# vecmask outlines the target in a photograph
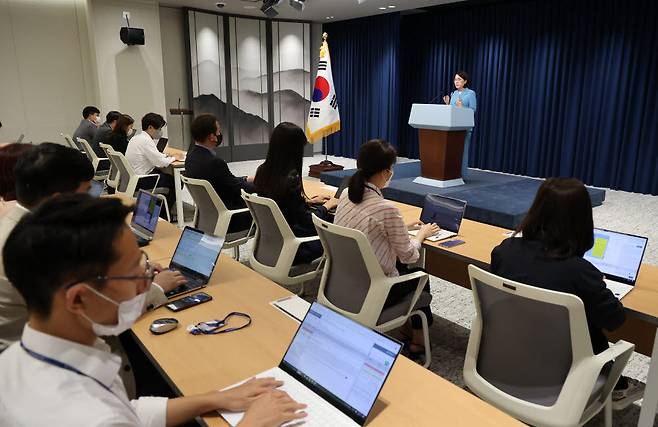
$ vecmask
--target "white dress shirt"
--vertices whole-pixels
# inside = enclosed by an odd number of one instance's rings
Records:
[[[121,359],[109,352],[109,347],[98,338],[92,347],[66,340],[37,331],[26,325],[21,340],[26,348],[40,355],[75,368],[79,373],[52,364],[32,356],[22,347],[20,342],[14,344],[0,355],[0,420],[3,425],[14,426],[60,426],[75,427],[106,426],[121,427],[126,426],[165,427],[166,421],[167,397],[145,397],[129,401],[119,375]]]
[[[175,157],[170,157],[165,154],[158,151],[156,143],[147,132],[143,131],[130,139],[125,155],[126,158],[137,174],[141,175],[148,174],[155,168],[163,168],[168,166],[175,161]]]

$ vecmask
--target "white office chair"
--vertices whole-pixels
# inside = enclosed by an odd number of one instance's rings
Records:
[[[79,142],[83,148],[86,155],[92,164],[94,171],[94,180],[101,181],[105,181],[109,174],[110,162],[108,158],[99,158],[88,142],[82,138],[77,138]]]
[[[326,260],[318,294],[318,302],[364,325],[381,332],[386,332],[400,327],[406,323],[410,316],[416,314],[421,317],[425,350],[425,367],[429,367],[431,360],[431,353],[428,322],[425,314],[417,308],[429,305],[432,296],[422,292],[429,278],[428,274],[420,271],[393,277],[386,276],[367,237],[361,231],[332,224],[313,215],[313,220],[325,252]],[[399,283],[417,279],[416,291],[391,307],[383,308],[392,287]]]
[[[597,355],[593,354],[583,301],[575,295],[543,289],[504,279],[469,264],[470,281],[476,309],[471,331],[463,370],[465,383],[476,395],[525,423],[538,426],[562,427],[583,425],[605,407],[605,426],[612,426],[611,393],[634,349],[634,345],[620,340],[605,351]]]
[[[80,150],[80,148],[74,143],[72,138],[70,135],[62,133],[59,134],[64,138],[65,142],[65,145],[71,148],[73,148],[77,150]]]
[[[300,244],[319,240],[319,236],[303,237],[296,237],[292,231],[276,202],[272,199],[261,197],[255,194],[249,194],[242,190],[241,194],[254,219],[256,226],[256,232],[254,240],[254,249],[249,261],[252,269],[280,285],[301,285],[298,294],[303,295],[306,282],[314,279],[322,270],[324,258],[321,257],[308,264],[292,265]]]
[[[194,222],[196,228],[200,229],[206,233],[226,238],[222,248],[227,249],[234,248],[235,259],[239,260],[240,252],[239,247],[244,244],[250,239],[254,237],[255,225],[253,222],[250,228],[241,232],[227,233],[232,216],[240,213],[249,212],[248,208],[229,210],[223,202],[213,187],[208,181],[181,176],[181,180],[187,187],[194,201],[196,206]]]
[[[134,170],[132,166],[122,153],[115,151],[111,147],[106,151],[112,163],[118,167],[118,183],[115,189],[117,194],[121,194],[135,199],[138,187],[152,193],[159,198],[163,200],[164,204],[167,221],[171,221],[168,204],[164,194],[167,194],[168,189],[164,188],[158,188],[159,174],[150,174],[138,175]]]
[[[113,147],[107,144],[101,143],[99,145],[105,153],[110,164],[110,168],[107,176],[105,182],[107,186],[112,188],[116,190],[119,180],[119,170],[117,165],[115,165],[112,159],[108,154],[108,150],[113,151]]]

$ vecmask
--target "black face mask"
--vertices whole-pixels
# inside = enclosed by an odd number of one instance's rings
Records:
[[[216,146],[220,146],[222,144],[223,140],[223,135],[221,132],[220,134],[215,136],[217,136],[217,141]]]

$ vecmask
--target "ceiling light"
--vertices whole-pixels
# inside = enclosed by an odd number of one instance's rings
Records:
[[[388,8],[391,9],[396,8],[396,6],[394,5],[389,5]]]
[[[334,19],[334,16],[327,16],[326,18],[327,20],[332,19]]]
[[[305,3],[305,0],[289,0],[289,3],[291,7],[301,12],[303,11]]]
[[[381,10],[385,10],[388,8],[384,7],[380,7],[377,9]]]
[[[261,10],[267,17],[272,18],[278,15],[278,11],[275,8],[275,6],[278,6],[281,2],[282,4],[283,0],[263,0],[263,4],[261,8]]]

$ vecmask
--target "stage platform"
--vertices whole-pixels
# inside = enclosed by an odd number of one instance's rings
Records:
[[[388,199],[422,207],[425,194],[439,194],[467,201],[465,217],[469,219],[510,229],[514,229],[520,224],[530,207],[537,191],[544,180],[470,169],[466,177],[465,185],[443,189],[414,183],[413,179],[420,175],[420,161],[414,161],[395,165],[393,179],[388,188],[384,189],[383,194]],[[320,178],[324,183],[334,186],[338,186],[344,176],[352,175],[355,169],[346,170],[323,173]],[[593,207],[601,205],[605,199],[605,190],[588,188]]]

